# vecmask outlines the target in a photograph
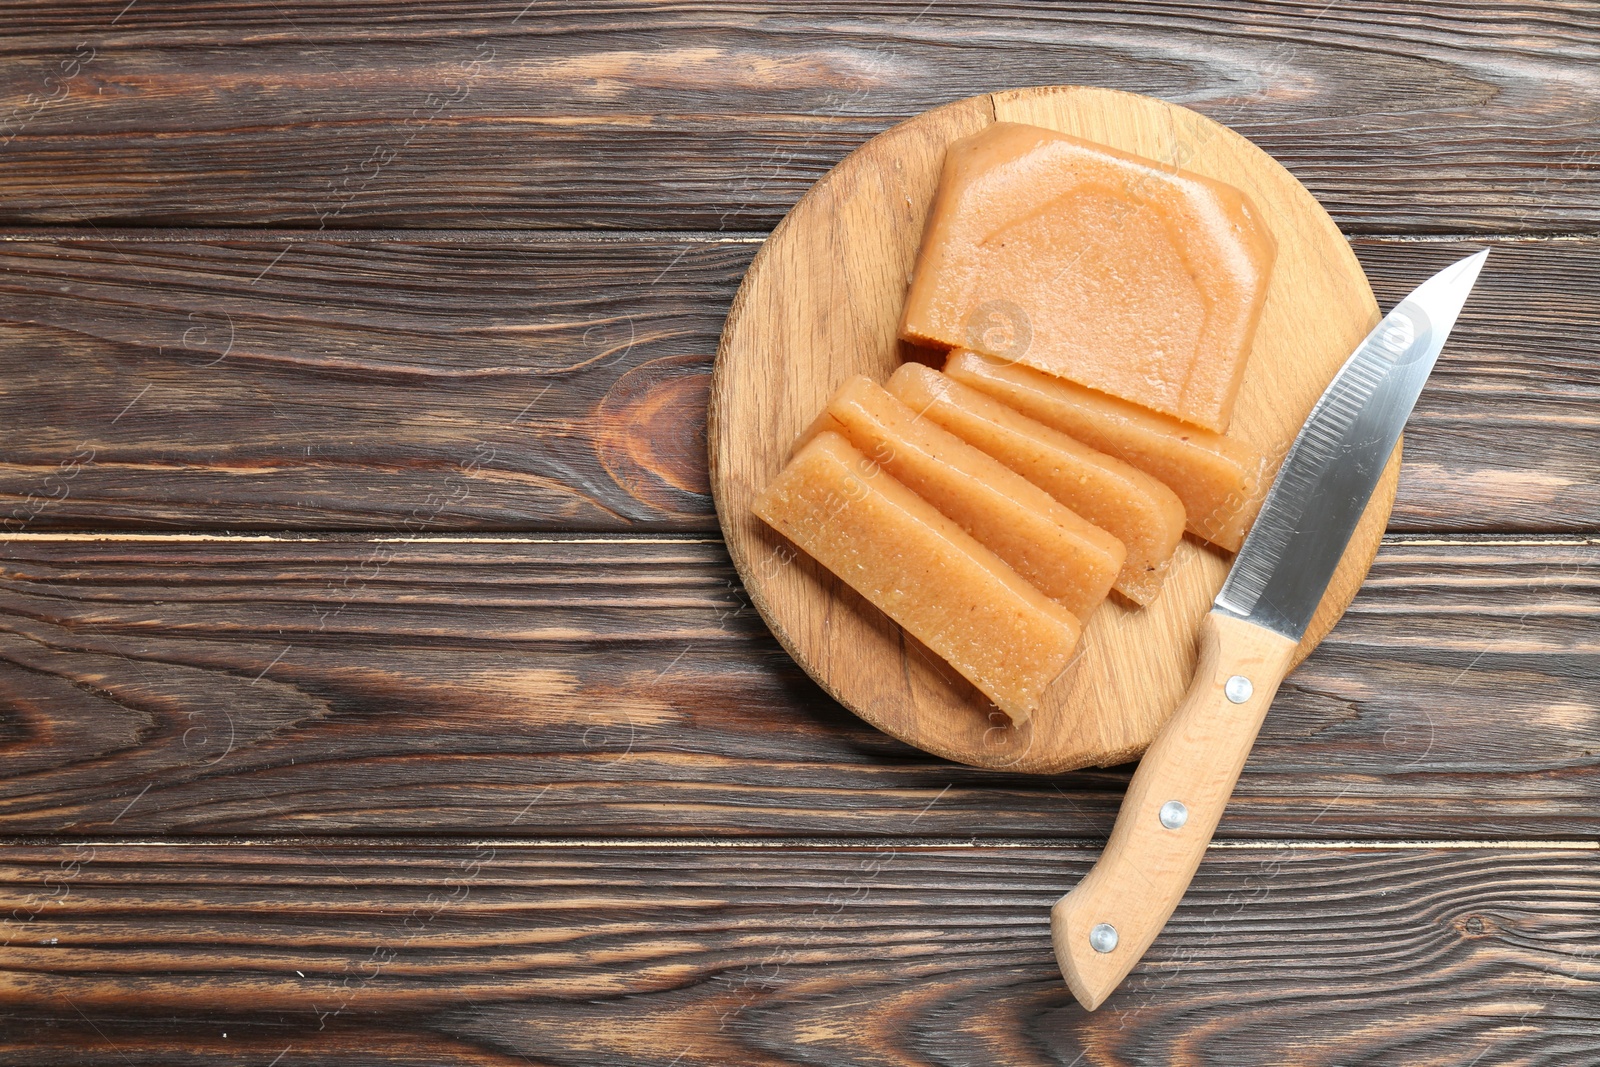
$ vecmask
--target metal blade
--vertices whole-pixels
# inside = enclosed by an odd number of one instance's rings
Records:
[[[1215,602],[1215,609],[1298,640],[1304,634],[1405,424],[1488,254],[1487,249],[1443,269],[1407,296],[1357,347],[1316,404],[1292,446]]]

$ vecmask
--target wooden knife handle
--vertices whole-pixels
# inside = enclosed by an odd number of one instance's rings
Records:
[[[1256,625],[1214,612],[1205,617],[1199,633],[1199,660],[1194,680],[1176,712],[1143,756],[1131,782],[1105,851],[1087,876],[1052,908],[1052,933],[1056,956],[1070,989],[1087,1010],[1096,1009],[1142,957],[1183,896],[1210,841],[1274,695],[1290,666],[1298,642]]]

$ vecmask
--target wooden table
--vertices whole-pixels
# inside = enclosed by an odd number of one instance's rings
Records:
[[[1600,371],[1600,11],[1587,0],[1421,4],[1304,0],[1247,6],[1143,0],[1071,8],[961,3],[706,5],[37,0],[0,8],[5,124],[0,127],[0,495],[6,522],[0,589],[0,1062],[8,1064],[1170,1064],[1600,1063]],[[1133,89],[1181,101],[1246,133],[1298,174],[1350,235],[1384,305],[1452,258],[1486,245],[1495,255],[1414,419],[1392,531],[1352,612],[1281,693],[1191,895],[1122,993],[1086,1016],[1059,981],[1047,936],[1048,905],[1084,872],[1111,824],[1127,769],[1038,778],[965,770],[889,741],[835,706],[788,661],[750,610],[720,545],[705,480],[702,421],[710,360],[734,288],[764,234],[812,181],[853,147],[905,115],[989,89],[1070,81]]]

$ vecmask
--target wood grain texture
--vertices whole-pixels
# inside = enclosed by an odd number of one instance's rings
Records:
[[[0,787],[0,830],[11,833],[429,833],[574,835],[925,834],[1083,839],[1107,834],[1128,778],[1126,769],[1046,777],[980,771],[937,760],[877,733],[825,697],[775,644],[745,600],[720,545],[690,542],[307,540],[22,540],[0,544],[0,735],[8,772]],[[1600,706],[1594,697],[1600,672],[1600,544],[1389,544],[1349,614],[1280,691],[1219,830],[1220,838],[1600,836]]]
[[[1600,528],[1600,496],[1591,489],[1600,470],[1600,370],[1592,355],[1600,341],[1600,320],[1573,309],[1600,285],[1600,243],[1566,239],[1544,242],[1514,242],[1495,248],[1488,260],[1501,260],[1481,277],[1406,427],[1406,452],[1393,528],[1412,530],[1591,530]],[[1468,248],[1419,243],[1385,247],[1358,240],[1354,244],[1383,307],[1391,307],[1427,272],[1442,268]]]
[[[742,243],[576,235],[526,240],[516,235],[365,235],[353,241],[301,234],[266,239],[214,232],[152,241],[139,236],[0,242],[0,314],[17,324],[0,330],[0,415],[19,430],[0,464],[0,499],[9,529],[58,525],[382,527],[413,532],[437,528],[702,528],[712,525],[702,440],[710,354],[736,277],[751,254]],[[60,465],[82,449],[93,456],[65,478]]]
[[[1127,770],[1038,778],[953,767],[877,734],[821,695],[764,632],[715,542],[634,543],[641,532],[714,530],[698,425],[721,319],[760,238],[816,176],[891,123],[960,96],[1035,83],[1094,82],[1172,98],[1240,130],[1289,165],[1350,232],[1482,236],[1600,231],[1595,9],[1575,0],[1431,5],[1425,16],[1374,0],[1294,0],[1239,9],[1157,0],[1073,8],[955,3],[658,5],[459,0],[377,7],[348,0],[36,0],[0,12],[0,519],[30,529],[383,530],[396,539],[3,541],[0,554],[0,830],[69,835],[57,846],[0,841],[0,924],[29,927],[0,948],[0,1064],[521,1064],[1036,1063],[1074,1064],[1351,1063],[1598,1063],[1592,852],[1213,850],[1191,897],[1123,996],[1085,1023],[1053,972],[1046,909],[1092,856],[1073,847],[916,850],[903,837],[1086,840],[1108,832]],[[1580,536],[1516,544],[1390,544],[1344,623],[1279,694],[1220,837],[1597,837],[1597,545]],[[1600,240],[1495,240],[1497,252],[1408,432],[1396,530],[1600,530],[1593,479]],[[1466,247],[1363,238],[1354,246],[1384,306]],[[431,530],[620,530],[630,537],[454,543],[410,540]],[[410,834],[382,842],[176,844],[192,834]],[[116,223],[299,228],[118,231]],[[566,836],[560,848],[508,849],[512,835]],[[667,846],[607,849],[596,840],[625,833]],[[534,232],[567,226],[724,233]],[[804,834],[854,835],[822,849],[794,849]]]
[[[718,332],[757,243],[755,239],[661,234],[90,232],[40,231],[0,242],[0,348],[0,420],[13,429],[0,462],[0,519],[10,528],[224,528],[715,530],[699,429]],[[1600,529],[1600,497],[1586,490],[1600,447],[1600,381],[1590,353],[1600,344],[1600,240],[1500,240],[1410,424],[1393,529],[1554,531]],[[1474,244],[1359,239],[1354,246],[1384,308]]]
[[[1590,1063],[1600,1056],[1600,944],[1591,916],[1600,902],[1600,860],[1594,850],[1504,850],[1239,848],[1208,853],[1189,897],[1126,986],[1092,1016],[1073,1003],[1054,968],[1046,918],[1052,897],[1086,868],[1086,850],[931,848],[890,840],[819,849],[572,848],[388,843],[152,847],[101,842],[59,846],[8,845],[0,866],[0,907],[11,919],[0,952],[0,1064],[146,1064],[186,1063],[627,1065],[900,1063],[1179,1067],[1268,1065]]]
[[[1043,84],[1096,84],[1170,98],[1237,128],[1291,168],[1348,230],[1380,231],[1564,232],[1600,224],[1600,86],[1592,76],[1600,29],[1593,6],[1573,0],[1541,0],[1487,7],[1462,1],[1431,5],[1425,21],[1375,0],[1336,5],[1306,0],[1233,10],[1156,0],[1073,9],[911,1],[876,5],[812,4],[795,11],[747,1],[698,8],[444,0],[421,12],[340,2],[124,4],[57,0],[0,13],[3,222],[360,226],[580,226],[769,229],[829,166],[893,122],[973,93]]]
[[[795,441],[846,379],[863,374],[881,384],[908,356],[898,337],[907,286],[949,144],[1000,120],[1042,125],[1202,174],[1244,190],[1272,232],[1278,255],[1229,433],[1267,457],[1274,473],[1320,394],[1380,316],[1362,269],[1328,216],[1291,175],[1252,145],[1201,115],[1151,98],[1079,87],[1054,87],[978,97],[948,105],[895,127],[846,158],[805,196],[764,245],[746,275],[721,336],[707,417],[711,484],[729,553],[753,602],[786,650],[835,698],[873,725],[924,750],[968,764],[1041,774],[1125,762],[1142,751],[1176,707],[1194,672],[1197,631],[1228,571],[1228,555],[1188,539],[1179,545],[1157,601],[1140,609],[1107,602],[1085,623],[1077,661],[1023,723],[993,714],[990,700],[755,515],[751,504],[782,470]],[[1378,485],[1300,648],[1313,649],[1354,595],[1386,524],[1400,461],[1395,455]]]

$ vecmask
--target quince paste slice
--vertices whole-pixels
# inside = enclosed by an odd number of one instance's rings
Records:
[[[1086,520],[1046,492],[989,455],[944,429],[936,420],[924,418],[864,375],[846,380],[805,436],[828,430],[840,433],[857,449],[1006,562],[1016,572],[1083,621],[1105,600],[1124,563],[1126,552],[1118,538]]]
[[[754,502],[754,513],[828,569],[968,679],[1016,723],[1026,722],[1051,683],[1067,669],[1077,646],[1082,627],[1074,615],[1016,574],[1005,562],[836,433],[824,431],[808,440]]]
[[[1185,528],[1185,510],[1179,497],[1163,483],[1124,462],[1088,446],[1017,411],[983,393],[919,363],[907,363],[898,368],[887,383],[887,390],[920,416],[939,425],[1008,467],[1096,526],[1118,538],[1126,548],[1126,560],[1113,588],[1139,605],[1149,605],[1159,593],[1162,580]]]
[[[1245,194],[1225,183],[1041,127],[1001,122],[951,144],[922,241],[902,319],[901,336],[920,344],[965,348],[1013,360],[1213,431],[1226,431],[1264,301],[1277,246]]]
[[[1134,404],[1018,364],[969,351],[952,351],[945,367],[945,374],[994,398],[1029,417],[1138,468],[1168,486],[1183,503],[1188,531],[1228,551],[1237,551],[1256,516],[1269,486],[1266,458],[1242,441],[1177,421]]]

